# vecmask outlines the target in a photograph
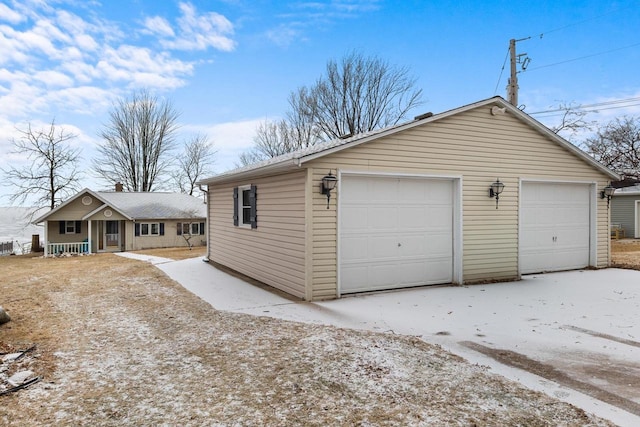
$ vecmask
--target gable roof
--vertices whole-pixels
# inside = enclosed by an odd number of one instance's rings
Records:
[[[344,139],[337,139],[305,148],[276,157],[239,168],[202,180],[199,184],[212,184],[237,179],[253,177],[301,167],[306,162],[349,148],[390,135],[418,126],[433,122],[483,106],[495,105],[504,108],[517,118],[540,132],[556,143],[592,166],[615,180],[619,179],[618,175],[599,163],[580,149],[556,134],[544,125],[509,103],[500,96],[496,96],[438,114],[418,116],[415,120],[386,128],[375,130]]]
[[[103,204],[87,214],[85,218],[107,207],[115,210],[129,220],[168,219],[181,219],[194,217],[199,218],[206,218],[206,206],[202,200],[190,195],[180,193],[158,192],[98,192],[85,188],[57,207],[38,218],[32,223],[36,224],[42,222],[52,214],[61,210],[70,203],[84,195],[90,195]]]

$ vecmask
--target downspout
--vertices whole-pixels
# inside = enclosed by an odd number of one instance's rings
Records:
[[[206,191],[203,187],[202,184],[198,184],[198,187],[201,192],[205,194],[205,198],[204,202],[206,206],[206,240],[207,256],[202,260],[205,262],[209,262],[210,248],[209,244],[210,228],[210,215],[209,200],[209,196],[208,185]]]

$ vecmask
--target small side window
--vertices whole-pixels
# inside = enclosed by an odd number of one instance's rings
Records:
[[[254,185],[247,185],[234,188],[234,225],[244,227],[257,228],[257,187]]]

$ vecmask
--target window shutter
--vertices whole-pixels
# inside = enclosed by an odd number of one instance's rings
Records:
[[[59,233],[60,235],[64,235],[66,230],[66,221],[59,221]]]
[[[250,208],[250,218],[251,228],[253,229],[257,228],[257,186],[252,184],[250,188],[249,198]]]
[[[199,225],[199,227],[200,235],[204,235],[205,233],[205,223],[203,222],[202,221]]]
[[[182,235],[182,223],[178,222],[177,225],[177,234],[178,236]]]
[[[135,236],[140,236],[140,223],[135,223]]]
[[[234,226],[238,226],[239,224],[238,203],[238,197],[239,191],[238,187],[234,187],[233,192],[233,204],[234,208],[233,209],[233,222]]]
[[[159,223],[159,229],[160,227],[159,234],[161,236],[165,235],[164,234],[164,223],[160,222],[162,223]]]
[[[81,232],[81,221],[76,221],[75,224],[75,232],[76,234],[80,234]]]

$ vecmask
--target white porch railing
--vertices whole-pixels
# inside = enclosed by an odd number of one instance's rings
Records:
[[[71,243],[47,243],[47,255],[57,255],[66,253],[71,254],[80,254],[89,253],[89,242],[73,242]]]

